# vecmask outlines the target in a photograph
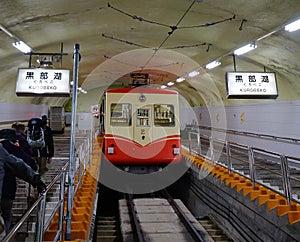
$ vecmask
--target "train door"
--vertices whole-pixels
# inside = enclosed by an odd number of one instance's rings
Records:
[[[152,141],[151,126],[152,128],[151,119],[151,113],[152,113],[150,105],[146,105],[144,106],[136,106],[134,110],[135,110],[133,119],[135,123],[134,122],[133,131],[134,141],[140,145],[142,146],[146,146],[146,145],[151,143]]]

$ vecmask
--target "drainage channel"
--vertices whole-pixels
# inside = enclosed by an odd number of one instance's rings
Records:
[[[99,195],[98,200],[96,217],[95,224],[95,229],[93,238],[93,242],[122,242],[122,237],[121,237],[119,221],[118,202],[120,194],[119,193],[108,188],[100,184],[99,191]]]

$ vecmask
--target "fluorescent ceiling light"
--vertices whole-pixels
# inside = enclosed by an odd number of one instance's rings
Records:
[[[188,76],[190,77],[194,77],[200,74],[200,72],[198,71],[193,71],[189,73]]]
[[[221,63],[221,62],[218,61],[214,61],[206,65],[206,69],[212,69],[222,64]]]
[[[18,41],[13,42],[12,45],[19,50],[24,53],[30,53],[32,50],[29,46],[22,41],[16,40]]]
[[[171,81],[166,84],[169,86],[175,85],[174,84],[174,82]]]
[[[248,44],[234,51],[234,54],[237,55],[241,55],[246,53],[258,47],[257,46],[257,45],[253,43],[249,43],[251,44]]]
[[[300,29],[300,19],[297,20],[285,26],[285,30],[289,32],[292,32],[297,30]]]
[[[168,87],[166,85],[162,85],[161,88],[162,89],[164,89]]]
[[[176,81],[177,82],[181,82],[185,80],[185,78],[183,77],[179,77],[181,78],[177,78]]]
[[[84,89],[85,88],[80,87],[78,87],[77,90],[85,94],[88,92]]]

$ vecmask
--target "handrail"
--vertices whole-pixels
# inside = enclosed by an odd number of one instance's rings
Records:
[[[61,170],[58,175],[55,176],[45,190],[37,199],[21,218],[18,223],[14,225],[14,226],[5,237],[4,236],[3,242],[7,242],[14,238],[21,227],[38,206],[42,203],[42,201],[46,199],[48,193],[51,189],[62,176],[64,176],[67,166],[68,168],[69,163],[67,162],[63,168]],[[47,221],[46,226],[44,225],[42,229],[42,233],[47,229],[50,224],[50,222],[51,221]],[[53,211],[49,219],[50,220],[54,217],[54,215],[59,207],[56,207]],[[44,216],[40,219],[44,220],[45,216]],[[43,221],[38,221],[41,222]]]
[[[10,239],[13,239],[17,232],[26,221],[26,220],[40,203],[44,198],[44,194],[38,197],[38,198],[32,206],[32,207],[28,209],[24,215],[23,215],[18,223],[14,225],[12,229],[9,232],[4,238],[2,241],[3,242],[8,242],[12,240]]]
[[[60,182],[62,186],[63,185],[61,189],[60,196],[60,200],[59,198],[58,204],[53,210],[52,214],[51,214],[49,219],[48,220],[46,224],[44,224],[44,231],[48,228],[51,222],[54,217],[55,214],[59,207],[63,205],[65,188],[65,183],[64,183],[66,175],[66,172],[69,165],[69,162],[67,162],[63,168],[62,168],[60,173],[56,176],[48,186],[49,188],[53,187],[60,178]],[[60,203],[62,204],[59,205],[59,203]],[[48,191],[48,190],[49,189],[45,190]]]
[[[33,213],[37,213],[37,219],[35,237],[35,241],[42,242],[44,233],[48,228],[50,224],[54,217],[55,213],[59,210],[59,220],[57,232],[53,241],[61,240],[62,236],[63,229],[64,215],[65,191],[65,184],[67,172],[67,169],[69,165],[69,160],[60,170],[58,173],[51,181],[43,192],[36,200],[33,204],[25,213],[18,222],[13,227],[9,232],[3,239],[2,242],[10,242],[17,234],[20,228],[24,225],[27,220]],[[78,178],[77,185],[74,192],[80,187],[83,175],[85,174],[85,170],[90,158],[90,152],[85,150],[90,148],[89,141],[83,142],[77,150],[75,156],[83,158],[79,160],[74,172],[78,174]],[[45,222],[45,213],[46,199],[47,195],[54,185],[58,183],[59,182],[60,186],[60,190],[59,199],[56,205],[51,214]]]
[[[295,176],[291,175],[290,171],[289,160],[298,161],[299,164],[300,158],[289,156],[264,149],[257,147],[253,147],[238,143],[214,138],[210,136],[200,134],[200,129],[198,129],[199,134],[194,130],[189,131],[188,135],[189,147],[190,152],[192,151],[206,158],[211,159],[213,163],[215,162],[222,166],[227,167],[230,173],[234,169],[234,165],[237,165],[241,162],[248,164],[249,175],[243,174],[245,173],[238,170],[234,170],[241,175],[251,179],[254,186],[258,183],[264,185],[273,190],[285,196],[290,205],[292,199],[293,200],[300,203],[300,199],[298,197],[292,196],[292,191],[291,180],[300,184],[300,178]],[[260,179],[259,171],[261,170],[274,174],[280,178],[283,189],[282,191],[271,186],[269,186]],[[278,167],[281,172],[276,171],[268,168],[267,163],[263,163],[264,160],[259,157],[268,157],[268,160],[274,160],[274,158],[277,158],[277,162],[280,166]],[[221,155],[225,156],[225,161],[223,162],[214,160],[214,152],[215,146],[219,143],[219,148],[221,144]],[[241,152],[243,150],[248,160],[243,160],[236,156],[232,155],[232,152],[237,151]],[[197,139],[192,140],[192,135],[197,137]],[[205,154],[205,151],[211,155],[207,157]],[[196,144],[196,147],[192,148],[192,143]],[[260,159],[260,164],[255,164],[259,161],[256,159]],[[225,151],[223,150],[225,145]],[[205,150],[204,152],[198,152]],[[258,170],[255,168],[259,168]],[[262,165],[265,164],[266,166]]]
[[[225,129],[208,126],[198,125],[187,124],[186,127],[187,128],[193,128],[193,127],[201,129],[210,130],[214,130],[216,131],[228,133],[238,135],[251,136],[263,138],[278,140],[282,140],[283,142],[300,143],[300,139],[292,138],[291,137],[277,136],[267,134],[259,133],[248,132],[242,131],[238,131],[229,129]]]

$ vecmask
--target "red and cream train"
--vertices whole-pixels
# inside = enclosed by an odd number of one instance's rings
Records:
[[[182,159],[180,150],[181,144],[180,134],[178,92],[159,88],[144,86],[136,87],[121,88],[106,90],[103,100],[101,104],[100,111],[104,114],[102,119],[101,124],[105,132],[104,154],[107,160],[116,166],[125,168],[127,171],[133,167],[163,167],[172,162],[178,162]]]

